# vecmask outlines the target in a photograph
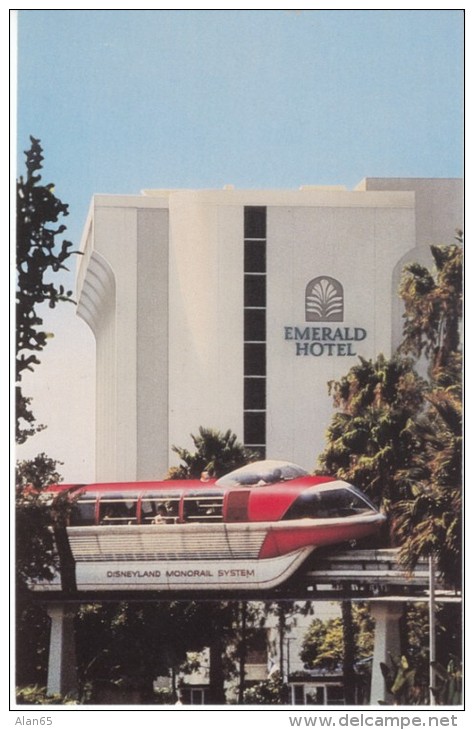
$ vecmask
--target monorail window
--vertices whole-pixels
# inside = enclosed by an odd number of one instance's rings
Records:
[[[80,526],[95,525],[95,508],[97,496],[97,493],[93,493],[89,492],[82,495],[73,503],[70,516],[70,526]]]
[[[361,496],[349,489],[343,488],[341,489],[334,489],[315,492],[307,492],[300,495],[282,518],[286,520],[306,518],[328,518],[347,517],[374,511],[369,505]]]
[[[141,499],[141,524],[156,524],[161,523],[168,524],[172,524],[178,521],[179,515],[180,493],[156,493],[148,493],[143,495]]]
[[[200,493],[185,495],[183,499],[183,517],[185,521],[194,522],[217,522],[222,521],[222,516],[223,496],[221,492],[208,492],[204,493]]]
[[[108,494],[101,496],[99,504],[99,524],[113,526],[137,524],[137,496],[122,494]]]

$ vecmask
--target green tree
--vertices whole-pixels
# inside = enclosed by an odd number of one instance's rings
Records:
[[[446,585],[459,590],[462,585],[462,408],[460,398],[454,393],[435,387],[426,397],[429,409],[410,426],[420,448],[414,451],[412,461],[408,469],[402,470],[399,476],[404,485],[407,496],[394,505],[392,512],[392,529],[400,545],[400,558],[403,565],[411,570],[422,557],[434,556],[440,574]]]
[[[414,446],[412,433],[408,427],[422,408],[425,384],[415,370],[412,361],[396,356],[389,359],[380,354],[375,361],[360,359],[340,381],[332,381],[329,385],[337,411],[327,431],[327,446],[319,458],[319,471],[330,473],[355,484],[369,495],[375,503],[389,511],[392,503],[400,498],[400,482],[397,477],[398,470],[408,467],[411,460]]]
[[[275,672],[267,681],[260,682],[253,686],[246,689],[243,696],[243,703],[251,705],[263,705],[286,704],[286,690],[279,672]]]
[[[426,268],[414,265],[405,269],[400,289],[405,306],[405,337],[400,351],[427,358],[430,381],[424,393],[424,408],[409,426],[415,445],[411,461],[397,476],[404,488],[404,496],[394,508],[393,528],[402,544],[401,557],[403,564],[411,569],[422,556],[434,556],[439,570],[447,585],[459,589],[462,583],[462,447],[463,425],[462,386],[462,358],[460,336],[462,309],[462,247],[458,245],[431,247],[435,263],[434,272],[429,272]]]
[[[246,686],[246,665],[250,652],[256,645],[261,647],[262,641],[262,628],[264,621],[264,609],[263,604],[255,602],[243,600],[233,604],[233,615],[234,615],[232,636],[229,639],[229,646],[233,648],[228,653],[231,659],[236,664],[236,675],[238,679],[238,685],[237,704],[243,704]]]
[[[402,275],[399,292],[405,306],[403,340],[400,348],[400,352],[414,355],[418,359],[423,356],[428,360],[430,378],[435,381],[443,375],[443,371],[460,350],[460,328],[463,311],[463,270],[462,231],[457,231],[457,244],[442,246],[431,246],[431,251],[434,261],[434,271],[415,263],[406,266]]]
[[[30,136],[31,146],[26,153],[26,177],[19,176],[17,186],[16,318],[16,440],[20,444],[43,427],[34,424],[36,420],[30,406],[32,400],[23,394],[21,381],[24,371],[32,371],[40,362],[37,355],[46,346],[49,335],[44,329],[39,307],[46,303],[53,309],[61,301],[72,301],[72,292],[65,289],[63,285],[56,282],[56,273],[67,270],[65,263],[72,254],[72,243],[65,240],[59,245],[55,239],[66,230],[63,224],[56,227],[49,225],[57,223],[61,216],[68,216],[68,206],[55,196],[53,184],[42,185],[40,171],[43,162],[42,148],[38,139]]]
[[[196,449],[193,453],[183,447],[173,446],[172,450],[177,454],[183,463],[177,467],[172,467],[169,471],[168,477],[174,479],[181,479],[198,478],[204,470],[216,477],[219,477],[251,461],[256,460],[257,455],[247,449],[237,440],[237,436],[230,430],[223,432],[210,428],[200,427],[197,435],[190,434]]]
[[[400,649],[401,655],[406,657],[411,669],[415,670],[414,697],[425,697],[428,703],[429,667],[429,622],[428,607],[426,602],[406,604],[401,618],[400,635],[401,642]],[[463,624],[459,604],[453,603],[440,603],[436,605],[435,636],[435,644],[437,661],[439,666],[447,668],[453,664],[460,669],[463,655]]]
[[[402,564],[411,569],[422,556],[434,556],[446,584],[459,588],[461,583],[462,538],[461,529],[462,485],[461,464],[462,430],[460,326],[462,311],[462,248],[456,245],[431,247],[435,264],[433,273],[417,263],[405,267],[400,284],[400,294],[405,306],[403,340],[397,354],[387,360],[382,354],[374,362],[361,359],[340,381],[329,383],[337,409],[328,431],[328,444],[319,461],[320,467],[361,487],[388,513],[393,541],[401,546],[400,556]],[[428,379],[422,379],[414,367],[427,371]]]
[[[342,668],[344,657],[344,628],[341,604],[341,616],[325,620],[315,619],[312,623],[304,638],[300,655],[305,667],[309,669],[319,668],[332,671]],[[352,616],[353,640],[355,649],[354,656],[354,662],[371,657],[373,653],[374,629],[374,623],[368,605],[363,603],[344,602],[349,605]]]
[[[46,683],[49,630],[49,621],[42,607],[32,602],[29,589],[32,582],[39,580],[51,580],[58,565],[58,559],[52,531],[49,527],[51,520],[49,505],[40,497],[43,488],[60,480],[57,468],[61,464],[42,453],[31,460],[17,462],[16,479],[16,543],[15,562],[16,584],[16,678],[17,686],[37,685],[42,686]]]
[[[461,578],[462,426],[461,354],[459,329],[462,310],[462,248],[455,245],[431,247],[435,263],[433,272],[417,264],[407,266],[402,275],[400,294],[405,304],[404,337],[398,353],[388,360],[381,354],[374,362],[362,360],[339,381],[329,384],[337,411],[328,430],[328,444],[319,461],[320,467],[352,482],[367,492],[389,515],[393,540],[400,545],[402,563],[411,569],[422,556],[433,555],[447,584],[459,587]],[[414,370],[417,364],[429,374],[425,380]]]
[[[61,478],[56,468],[61,463],[48,457],[43,452],[30,460],[24,460],[17,463],[16,476],[16,533],[18,537],[16,551],[15,562],[18,592],[28,593],[28,585],[30,581],[51,579],[58,564],[54,545],[53,534],[49,527],[51,523],[50,505],[41,496],[41,492],[45,487],[59,482]]]
[[[17,182],[16,216],[17,220],[16,265],[16,440],[19,445],[45,426],[38,425],[31,409],[31,399],[22,392],[22,379],[25,371],[32,371],[40,363],[38,355],[46,345],[50,334],[44,330],[41,308],[46,305],[53,309],[60,301],[71,301],[72,292],[56,281],[59,274],[66,269],[65,263],[72,254],[70,241],[57,242],[56,237],[65,231],[64,225],[54,228],[60,217],[68,214],[67,206],[54,195],[52,184],[42,185],[39,171],[42,167],[43,156],[39,140],[31,137],[31,147],[26,153],[26,176],[20,176]],[[50,510],[42,496],[42,489],[61,480],[58,470],[60,463],[42,453],[32,459],[18,462],[16,474],[16,573],[17,585],[16,620],[16,662],[17,682],[21,685],[45,682],[48,632],[48,620],[41,608],[30,602],[29,587],[32,581],[50,579],[59,565]],[[56,539],[60,530],[62,510],[56,510]]]
[[[387,691],[391,697],[391,704],[421,705],[429,703],[429,625],[428,608],[426,603],[406,603],[400,621],[400,656],[390,656],[388,663],[382,663],[380,667],[384,678]],[[373,671],[378,671],[379,667],[375,667]]]
[[[94,703],[98,701],[97,689],[100,684],[114,685],[117,689],[131,687],[139,691],[142,703],[154,702],[153,681],[157,676],[175,674],[186,664],[187,652],[199,652],[207,643],[212,626],[209,620],[209,607],[207,603],[179,601],[157,601],[143,603],[127,602],[98,604],[82,606],[76,622],[76,631],[79,669],[83,700]],[[176,701],[176,697],[170,697],[171,701]]]

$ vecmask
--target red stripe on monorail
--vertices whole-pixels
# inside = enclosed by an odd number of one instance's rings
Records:
[[[316,525],[305,526],[301,524],[295,525],[294,522],[280,523],[274,529],[270,528],[260,550],[259,559],[271,558],[287,554],[306,547],[314,548],[328,546],[360,539],[376,533],[380,528],[383,519],[381,516],[379,521],[359,519],[360,521],[348,519],[321,521]]]

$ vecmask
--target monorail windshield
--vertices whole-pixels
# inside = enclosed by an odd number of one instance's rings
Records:
[[[263,486],[279,482],[292,480],[301,477],[308,476],[308,472],[298,465],[289,462],[273,460],[265,460],[252,463],[235,470],[217,480],[216,486],[223,487],[246,486]]]
[[[298,497],[283,516],[283,520],[290,520],[306,518],[342,518],[365,514],[376,511],[376,509],[366,498],[350,487],[336,488],[305,492]]]

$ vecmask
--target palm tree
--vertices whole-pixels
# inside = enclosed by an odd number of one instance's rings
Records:
[[[338,409],[328,430],[328,445],[319,460],[320,467],[362,488],[388,513],[392,539],[401,546],[401,562],[411,570],[422,556],[433,556],[446,583],[456,588],[461,586],[462,432],[460,326],[462,312],[462,251],[459,245],[431,247],[436,269],[432,272],[416,263],[407,266],[403,273],[399,292],[405,304],[404,338],[397,355],[388,360],[381,355],[373,362],[361,360],[341,381],[329,383],[335,405]],[[428,380],[423,381],[416,373],[415,362],[407,358],[412,357],[428,366]]]
[[[328,430],[328,444],[319,461],[321,468],[355,484],[368,493],[377,504],[383,506],[390,519],[392,539],[401,546],[401,558],[405,566],[412,568],[421,556],[434,556],[439,570],[449,584],[459,588],[461,578],[462,424],[461,354],[459,330],[462,311],[462,251],[459,245],[431,247],[435,263],[434,273],[416,263],[406,266],[399,291],[405,303],[404,339],[397,355],[388,360],[381,354],[374,362],[361,359],[339,382],[330,383],[335,405],[338,409]],[[423,380],[416,372],[414,362],[406,356],[412,356],[428,365],[429,379]]]
[[[353,483],[369,494],[375,503],[389,511],[391,504],[400,497],[400,485],[396,478],[397,472],[409,464],[413,448],[413,436],[407,427],[423,405],[423,382],[414,369],[411,361],[397,356],[387,360],[382,354],[375,361],[360,359],[359,364],[354,366],[340,381],[330,383],[335,406],[340,410],[335,415],[327,433],[328,445],[319,459],[319,471],[328,472]]]
[[[191,435],[196,450],[191,452],[185,448],[173,446],[172,450],[177,453],[183,463],[177,467],[173,467],[169,470],[168,478],[177,479],[199,478],[202,472],[206,471],[217,477],[221,476],[258,458],[257,454],[248,450],[237,440],[237,436],[229,430],[223,433],[216,429],[200,427],[198,435]]]
[[[462,232],[457,231],[457,244],[446,246],[432,246],[431,251],[435,264],[435,269],[433,273],[425,267],[416,263],[406,266],[402,276],[399,292],[405,306],[404,323],[404,338],[400,348],[400,352],[428,358],[430,366],[430,376],[435,380],[440,370],[447,367],[453,354],[460,350],[460,326],[463,310],[462,290],[463,286],[463,256],[461,244],[463,239]]]
[[[410,467],[398,475],[409,492],[409,498],[402,500],[394,507],[392,529],[401,545],[400,557],[403,564],[411,570],[421,556],[435,556],[439,572],[447,585],[459,589],[461,585],[462,550],[462,409],[460,397],[453,391],[438,388],[425,397],[430,405],[426,414],[412,424],[411,429],[420,447],[414,455]]]
[[[428,359],[429,384],[424,393],[424,407],[409,426],[415,447],[409,465],[396,476],[405,486],[408,496],[401,500],[394,511],[393,532],[402,543],[401,558],[406,567],[413,567],[421,556],[435,556],[438,569],[447,584],[455,588],[461,587],[462,533],[462,362],[460,339],[460,325],[462,314],[462,249],[460,245],[431,247],[436,269],[433,274],[418,265],[407,267],[402,278],[400,292],[405,304],[404,339],[400,351]],[[458,231],[458,242],[462,243],[462,234]]]

